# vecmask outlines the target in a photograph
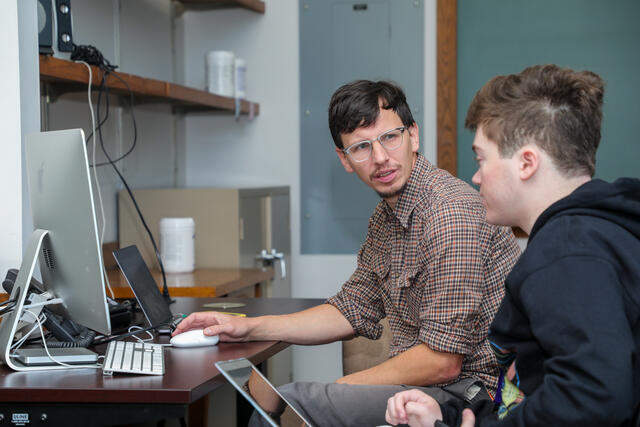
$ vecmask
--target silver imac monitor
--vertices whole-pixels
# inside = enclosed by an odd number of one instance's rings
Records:
[[[10,298],[15,299],[16,305],[10,316],[6,316],[0,326],[0,358],[13,368],[19,370],[10,354],[10,349],[37,259],[45,288],[62,301],[48,308],[69,319],[103,334],[111,334],[110,318],[106,298],[102,254],[99,240],[93,195],[83,131],[78,129],[28,134],[25,140],[25,150],[28,184],[33,220],[34,232],[25,250],[22,264]]]

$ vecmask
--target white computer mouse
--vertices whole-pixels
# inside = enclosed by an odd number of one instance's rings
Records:
[[[170,343],[175,347],[190,347],[209,346],[218,344],[219,338],[217,335],[211,336],[204,335],[203,329],[193,329],[176,335],[170,339]]]

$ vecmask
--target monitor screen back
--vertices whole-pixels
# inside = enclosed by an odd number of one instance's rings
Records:
[[[29,191],[34,229],[49,230],[38,259],[44,285],[64,302],[60,305],[51,306],[52,310],[89,328],[104,334],[111,334],[110,320],[106,299],[101,247],[99,242],[93,195],[90,178],[84,135],[82,129],[62,130],[26,135],[25,152]]]

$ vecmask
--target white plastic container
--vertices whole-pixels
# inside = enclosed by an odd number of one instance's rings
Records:
[[[180,273],[193,272],[195,265],[195,223],[193,218],[161,218],[160,224],[161,256],[166,273]]]
[[[234,83],[234,56],[233,52],[227,51],[209,51],[206,56],[206,82],[207,90],[212,93],[224,96],[233,97],[235,88]]]
[[[235,98],[244,99],[246,96],[246,60],[237,57],[234,61],[234,74],[235,94]]]

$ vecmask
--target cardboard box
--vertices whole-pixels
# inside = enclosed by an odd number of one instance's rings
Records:
[[[159,220],[164,217],[192,217],[195,222],[195,268],[212,268],[239,267],[240,228],[239,223],[239,193],[238,189],[197,188],[195,189],[150,189],[134,190],[133,193],[149,228],[153,235],[160,252]],[[141,222],[127,191],[123,190],[118,194],[119,237],[120,247],[124,247],[136,244],[150,268],[159,268],[151,242]]]

